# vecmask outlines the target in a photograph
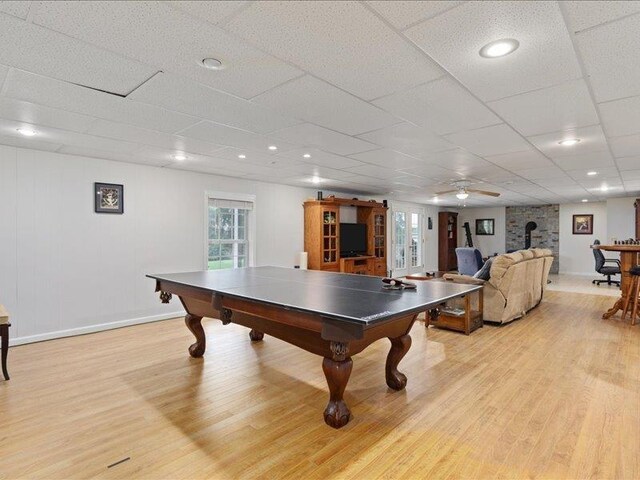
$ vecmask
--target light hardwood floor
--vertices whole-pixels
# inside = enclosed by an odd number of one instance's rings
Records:
[[[247,328],[207,320],[208,350],[203,359],[191,359],[186,352],[192,337],[179,319],[12,348],[10,352],[11,381],[0,383],[0,479],[19,478],[299,478],[310,479],[341,478],[607,478],[634,479],[640,476],[640,324],[633,327],[618,320],[600,320],[601,313],[612,304],[610,297],[549,292],[542,304],[525,318],[503,327],[486,326],[469,336],[415,325],[412,331],[413,346],[399,367],[410,378],[405,392],[393,392],[384,385],[384,363],[389,343],[382,340],[357,356],[346,394],[354,419],[338,432],[326,426],[321,416],[328,398],[320,358],[270,337],[255,345],[249,341]],[[131,459],[112,468],[106,466],[127,457]]]

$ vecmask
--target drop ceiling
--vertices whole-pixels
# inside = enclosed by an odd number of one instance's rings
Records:
[[[475,188],[500,192],[499,198],[470,195],[467,206],[515,205],[602,200],[611,196],[636,195],[640,190],[640,16],[640,2],[461,2],[457,1],[281,2],[272,1],[148,2],[0,2],[0,143],[41,150],[359,194],[373,194],[421,203],[434,203],[434,194],[455,180],[468,179]],[[499,38],[516,38],[521,47],[503,58],[483,58],[478,53],[482,46]],[[221,59],[224,70],[207,70],[198,64],[204,58]],[[39,135],[25,139],[16,130],[22,127],[33,127]],[[454,195],[438,198],[439,205],[459,205]],[[580,142],[568,148],[557,142],[578,137]],[[177,151],[187,155],[185,162],[172,159]]]

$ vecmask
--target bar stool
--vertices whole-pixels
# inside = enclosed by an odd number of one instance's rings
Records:
[[[631,324],[634,326],[640,303],[639,299],[640,293],[640,265],[632,267],[629,271],[632,279],[626,297],[622,318],[624,319],[628,311],[632,306],[631,319]]]

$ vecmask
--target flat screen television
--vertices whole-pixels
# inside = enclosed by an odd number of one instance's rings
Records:
[[[350,223],[340,223],[340,255],[343,257],[351,257],[368,253],[367,252],[367,228],[366,224]]]

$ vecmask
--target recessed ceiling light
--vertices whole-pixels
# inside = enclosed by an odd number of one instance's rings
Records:
[[[566,139],[558,142],[558,144],[562,145],[563,146],[572,146],[580,142],[580,139],[574,138],[570,139]]]
[[[439,198],[438,197],[434,197],[433,200],[434,203],[438,203],[439,202]]]
[[[598,174],[598,172],[594,171],[591,171],[587,172],[587,175],[589,176],[593,176]]]
[[[201,62],[201,66],[208,69],[213,70],[221,70],[225,68],[225,65],[219,59],[213,58],[204,58]]]
[[[311,182],[315,184],[319,184],[321,181],[321,180],[318,176],[314,176],[311,178]]]
[[[183,161],[187,159],[187,156],[183,154],[176,154],[172,155],[172,158],[177,161]]]
[[[271,145],[267,148],[272,151],[273,151],[277,150],[277,146],[273,145]]]
[[[602,185],[604,186],[601,186],[600,190],[604,192],[608,191],[609,189],[610,188],[606,185]]]
[[[515,51],[519,46],[519,42],[514,39],[501,39],[489,43],[481,48],[479,52],[480,56],[487,58],[495,58],[505,56]]]
[[[307,153],[306,152],[303,156],[303,157],[309,159],[307,158],[311,158],[311,155]]]
[[[588,199],[582,199],[581,202],[586,203],[588,202]]]
[[[239,154],[238,157],[238,158],[243,159],[247,158],[245,157],[247,156],[243,154]]]
[[[34,130],[30,128],[22,127],[17,129],[18,133],[22,134],[21,135],[29,137],[37,135],[37,131]]]

